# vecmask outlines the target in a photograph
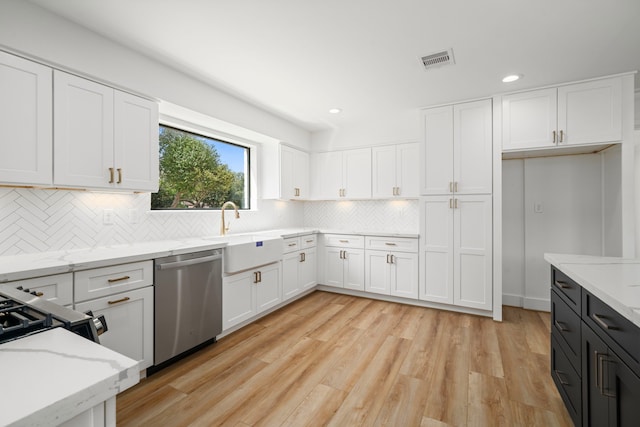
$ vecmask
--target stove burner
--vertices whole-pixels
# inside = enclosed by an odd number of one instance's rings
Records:
[[[0,295],[0,342],[9,341],[36,332],[60,325],[60,322],[55,321],[50,313],[42,312],[20,302],[5,297]]]

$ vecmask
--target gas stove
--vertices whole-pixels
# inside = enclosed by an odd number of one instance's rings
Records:
[[[106,323],[104,316],[94,317],[92,313],[81,313],[56,304],[34,295],[16,289],[4,288],[0,293],[0,344],[58,327],[62,327],[67,329],[95,342],[99,343],[98,335],[107,330]]]

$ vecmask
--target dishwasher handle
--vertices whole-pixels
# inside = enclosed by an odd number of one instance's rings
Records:
[[[221,254],[214,255],[196,258],[191,259],[182,261],[170,262],[171,263],[158,264],[157,267],[159,270],[163,270],[172,269],[208,262],[223,258]]]

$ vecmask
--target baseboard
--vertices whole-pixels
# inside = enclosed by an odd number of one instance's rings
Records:
[[[518,307],[522,308],[524,305],[524,299],[523,297],[519,295],[507,294],[503,294],[502,299],[503,305]]]
[[[542,311],[549,312],[551,307],[550,300],[548,299],[529,298],[525,297],[524,302],[523,308],[530,310]]]

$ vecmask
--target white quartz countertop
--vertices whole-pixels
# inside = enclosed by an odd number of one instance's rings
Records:
[[[556,254],[545,254],[544,259],[575,281],[585,289],[610,306],[636,325],[640,327],[640,260],[611,257],[602,257],[578,255]]]
[[[0,425],[39,426],[57,425],[64,422],[114,396],[139,382],[138,362],[62,328],[57,328],[39,333],[0,345],[0,365],[2,369],[2,382],[4,391],[0,400]]]
[[[321,230],[314,228],[288,228],[253,232],[234,235],[177,239],[107,246],[86,249],[68,250],[6,256],[0,256],[0,283],[42,276],[64,273],[125,263],[141,261],[168,256],[213,249],[223,248],[249,236],[262,236],[266,239],[280,237],[287,238],[316,233],[347,234],[398,237],[418,238],[417,234],[374,231]]]

